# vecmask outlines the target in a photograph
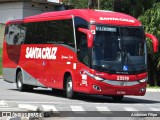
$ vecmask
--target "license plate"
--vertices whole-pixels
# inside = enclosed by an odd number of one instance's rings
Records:
[[[126,91],[117,91],[118,96],[119,95],[123,95],[126,94]]]

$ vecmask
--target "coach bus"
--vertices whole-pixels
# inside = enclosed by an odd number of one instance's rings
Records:
[[[16,83],[19,91],[26,91],[33,90],[34,87],[39,87],[52,88],[53,91],[57,89],[64,90],[67,98],[74,98],[77,93],[82,93],[94,95],[112,96],[113,100],[121,101],[125,95],[132,95],[141,96],[145,95],[147,82],[147,61],[146,36],[152,40],[154,53],[158,51],[158,41],[155,36],[144,32],[142,24],[136,19],[128,15],[121,13],[111,11],[107,11],[86,9],[74,9],[72,10],[68,10],[53,12],[49,12],[24,18],[24,19],[11,20],[6,23],[5,34],[3,45],[3,74],[4,80],[12,83]]]

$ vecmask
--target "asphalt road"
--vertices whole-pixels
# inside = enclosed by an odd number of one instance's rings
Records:
[[[1,78],[0,80],[0,111],[51,111],[46,114],[49,116],[44,119],[46,120],[55,119],[67,119],[71,120],[76,119],[80,119],[78,120],[85,119],[81,117],[87,117],[87,120],[90,119],[105,120],[108,118],[111,120],[117,119],[119,116],[118,120],[124,120],[124,118],[135,120],[139,119],[150,120],[158,120],[160,117],[156,117],[160,115],[160,92],[147,92],[145,96],[126,96],[122,102],[120,103],[114,103],[110,97],[97,96],[89,95],[91,96],[80,94],[78,98],[73,100],[68,99],[63,96],[63,92],[61,91],[52,92],[51,89],[37,88],[35,89],[31,92],[21,92],[16,89],[16,85],[14,83],[10,83],[4,82]],[[155,118],[152,117],[154,116]]]

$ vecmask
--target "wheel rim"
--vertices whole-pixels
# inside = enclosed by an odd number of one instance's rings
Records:
[[[69,79],[67,83],[67,92],[69,96],[72,94],[72,81]]]
[[[22,82],[21,81],[22,79],[19,75],[18,77],[18,88],[21,88],[22,86]]]

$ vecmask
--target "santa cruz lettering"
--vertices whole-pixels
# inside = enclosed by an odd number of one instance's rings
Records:
[[[57,47],[47,47],[43,48],[31,47],[27,47],[26,49],[26,53],[25,57],[27,58],[36,59],[52,59],[52,60],[56,59],[56,57]]]
[[[108,17],[101,17],[98,19],[102,20],[106,20],[110,21],[108,20],[113,21],[118,21],[127,22],[134,23],[136,22],[132,19],[128,19],[120,18]]]

